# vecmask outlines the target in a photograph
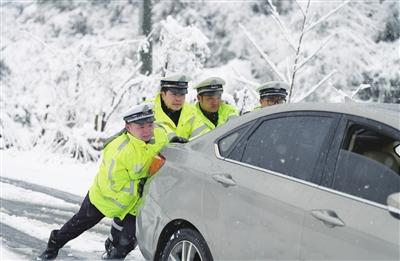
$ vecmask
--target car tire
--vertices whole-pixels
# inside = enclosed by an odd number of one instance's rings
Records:
[[[162,261],[177,260],[204,261],[213,261],[212,256],[207,244],[204,239],[199,232],[192,229],[185,228],[178,230],[171,236],[169,240],[166,244],[163,250],[161,258]]]

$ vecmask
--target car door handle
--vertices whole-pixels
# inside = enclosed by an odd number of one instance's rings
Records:
[[[345,223],[339,218],[335,212],[331,210],[326,210],[322,209],[320,210],[313,210],[311,211],[311,215],[319,220],[320,220],[326,225],[331,228],[337,226],[345,226]]]
[[[213,175],[212,178],[226,187],[228,186],[232,186],[236,185],[236,182],[235,182],[230,174],[215,174],[217,175]]]

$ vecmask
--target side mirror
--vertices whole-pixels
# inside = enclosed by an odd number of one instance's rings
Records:
[[[400,192],[396,193],[394,193],[389,195],[387,199],[387,202],[388,210],[392,216],[398,219],[400,219]]]

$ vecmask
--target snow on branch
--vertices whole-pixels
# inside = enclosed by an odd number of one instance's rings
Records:
[[[356,90],[352,92],[350,97],[353,99],[356,94],[358,94],[359,91],[362,90],[372,87],[371,86],[370,84],[361,84]]]
[[[295,0],[295,2],[298,6],[304,17],[305,15],[306,17],[305,11],[299,2],[299,0]]]
[[[307,15],[308,13],[311,0],[308,0],[307,7],[305,13],[306,14],[303,19],[301,30],[301,32],[298,43],[295,59],[293,65],[293,70],[292,77],[290,83],[289,93],[288,98],[288,102],[291,102],[291,98],[292,96],[295,78],[297,70],[297,66],[300,54],[301,44],[302,46],[302,41],[304,34],[305,24],[307,20]]]
[[[284,23],[281,19],[279,14],[276,10],[276,9],[273,5],[270,0],[268,2],[268,3],[271,8],[272,14],[272,16],[274,20],[278,25],[281,30],[281,31],[289,45],[295,51],[296,51],[296,47],[294,43],[294,41],[290,35]]]
[[[209,41],[208,37],[204,35],[202,31],[194,25],[184,26],[177,21],[172,16],[168,16],[165,20],[161,21],[160,34],[159,38],[160,40],[160,47],[159,51],[161,58],[161,63],[163,67],[162,72],[166,74],[176,72],[191,74],[197,72],[203,68],[206,59],[210,54],[210,50],[208,45]]]
[[[245,86],[250,92],[253,96],[254,97],[258,99],[258,93],[252,88],[247,87],[250,85],[250,86],[257,87],[258,85],[258,83],[256,83],[247,79],[246,79],[242,76],[238,75],[238,76],[234,78],[234,79],[243,83],[245,83]]]
[[[135,75],[131,75],[128,80],[123,83],[121,87],[126,86],[123,91],[118,92],[118,97],[116,97],[116,99],[113,98],[110,110],[105,118],[106,123],[107,122],[111,116],[116,110],[121,103],[122,100],[126,93],[135,86],[136,86],[142,82],[144,80],[141,78],[135,79],[135,81],[129,83],[129,82],[133,77]]]
[[[321,45],[308,57],[304,59],[297,68],[296,71],[297,71],[310,61],[328,42],[335,36],[333,34],[331,35],[325,39]]]
[[[287,80],[284,76],[278,69],[268,56],[259,46],[247,30],[240,22],[239,25],[239,26],[245,34],[250,41],[256,48],[264,59],[268,64],[276,75],[278,76],[281,81],[286,82],[287,82]]]
[[[355,98],[355,95],[361,90],[362,90],[372,87],[368,84],[360,84],[362,85],[358,86],[356,90],[350,93],[348,93],[340,89],[338,89],[333,86],[331,86],[337,93],[343,97],[344,97],[345,102],[364,102]]]
[[[331,11],[325,15],[323,16],[318,20],[314,23],[307,27],[304,31],[304,33],[306,33],[313,29],[314,27],[324,21],[332,15],[334,14],[340,9],[349,3],[352,0],[347,0]]]
[[[42,40],[41,39],[30,32],[26,30],[19,30],[23,33],[28,35],[33,39],[41,44],[50,51],[53,55],[58,56],[61,54],[66,55],[64,54],[68,54],[68,53],[59,49],[57,50]]]
[[[319,83],[315,85],[311,88],[303,95],[300,97],[299,98],[295,97],[293,102],[299,102],[303,100],[310,95],[316,90],[320,87],[321,87],[323,83],[324,83],[335,74],[338,72],[335,70],[333,71],[322,79]]]
[[[101,49],[104,48],[108,48],[117,46],[118,47],[122,45],[128,44],[139,43],[143,42],[143,41],[147,38],[143,37],[138,39],[125,40],[114,42],[109,42],[109,43],[96,46],[93,47]]]

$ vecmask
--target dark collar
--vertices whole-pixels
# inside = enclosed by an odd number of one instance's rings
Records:
[[[178,124],[180,116],[182,109],[181,109],[178,111],[173,111],[166,106],[162,98],[160,96],[161,106],[165,114],[174,122],[177,127],[178,125]]]
[[[214,125],[215,126],[217,126],[218,122],[218,118],[219,118],[218,112],[207,112],[203,110],[200,104],[199,105],[201,112],[202,110],[203,115],[207,117]]]

